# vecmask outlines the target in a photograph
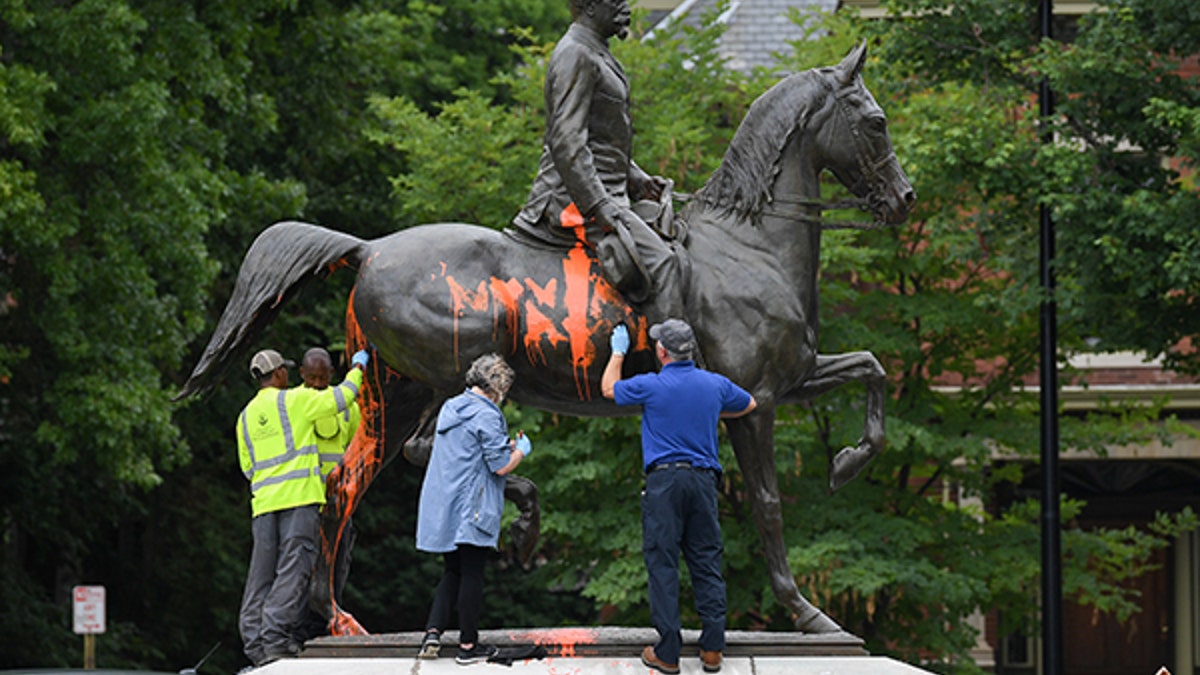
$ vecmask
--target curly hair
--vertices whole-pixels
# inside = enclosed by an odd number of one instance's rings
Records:
[[[466,387],[478,387],[486,392],[502,397],[506,395],[515,378],[515,372],[498,353],[487,353],[475,359],[470,366],[465,376]]]

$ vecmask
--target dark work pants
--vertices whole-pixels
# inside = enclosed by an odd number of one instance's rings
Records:
[[[239,618],[239,628],[246,656],[256,665],[268,657],[286,654],[292,633],[307,608],[309,582],[317,554],[316,540],[319,526],[319,505],[315,504],[258,515],[252,520],[253,548]]]
[[[476,643],[478,639],[478,629],[483,600],[484,566],[488,549],[460,543],[455,551],[444,553],[444,574],[436,589],[426,628],[445,632],[449,624],[452,609],[457,608],[461,643]]]
[[[669,468],[648,473],[642,500],[643,530],[643,552],[648,575],[651,620],[660,636],[655,652],[662,661],[674,664],[679,662],[681,650],[681,625],[679,603],[679,557],[682,552],[691,577],[697,611],[701,621],[700,648],[711,651],[723,651],[725,646],[726,589],[722,571],[723,547],[717,508],[717,475],[714,471],[686,468]]]

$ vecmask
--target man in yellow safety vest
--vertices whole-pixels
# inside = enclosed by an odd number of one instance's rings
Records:
[[[358,394],[369,355],[364,350],[353,355],[353,367],[341,384],[321,391],[300,387],[288,389],[288,368],[296,365],[274,350],[263,350],[253,356],[249,367],[260,388],[238,417],[236,429],[240,466],[251,487],[253,548],[238,622],[245,654],[256,667],[297,653],[300,647],[291,638],[306,609],[309,582],[318,551],[319,512],[326,499],[314,424],[315,420],[347,410]]]

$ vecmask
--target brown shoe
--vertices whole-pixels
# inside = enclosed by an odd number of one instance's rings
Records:
[[[709,651],[701,649],[700,654],[703,670],[708,673],[718,673],[721,669],[723,656],[721,651]]]
[[[669,664],[664,662],[658,658],[653,646],[646,646],[641,655],[641,660],[644,665],[667,675],[676,675],[681,672],[678,664]]]

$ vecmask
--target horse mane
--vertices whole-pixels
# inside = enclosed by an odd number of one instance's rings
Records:
[[[695,196],[704,207],[718,211],[723,217],[756,218],[769,199],[783,150],[795,132],[807,124],[820,97],[832,90],[828,80],[831,67],[806,71],[788,76],[759,97],[750,107],[728,147],[721,164]]]

